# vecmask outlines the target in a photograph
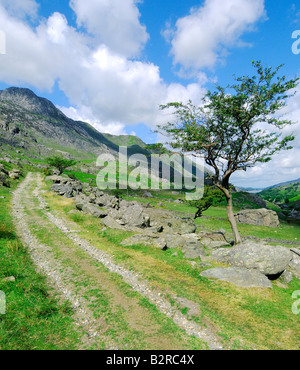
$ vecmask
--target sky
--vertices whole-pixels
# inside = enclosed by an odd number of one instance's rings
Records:
[[[216,83],[225,86],[233,82],[233,75],[253,75],[252,60],[260,60],[267,66],[285,65],[280,71],[290,79],[300,75],[300,6],[299,1],[273,0],[41,0],[0,0],[0,90],[12,86],[29,88],[39,95],[49,99],[70,118],[88,122],[100,131],[115,134],[135,134],[147,143],[153,143],[160,139],[154,132],[157,124],[164,123],[171,118],[166,112],[159,109],[160,104],[176,101],[186,102],[191,99],[195,105],[201,104],[201,99],[209,89],[214,89]],[[296,124],[283,130],[284,134],[294,133],[296,137],[292,150],[278,153],[270,163],[257,165],[247,171],[234,174],[231,179],[236,186],[261,188],[300,177],[300,92],[288,100],[284,113],[288,119],[295,120]]]

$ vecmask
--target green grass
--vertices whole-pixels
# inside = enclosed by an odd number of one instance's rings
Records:
[[[6,299],[6,313],[0,316],[0,350],[35,350],[73,349],[77,348],[80,339],[78,334],[73,327],[72,312],[71,308],[68,303],[60,305],[57,300],[49,291],[44,277],[40,276],[36,271],[27,251],[17,237],[14,229],[9,211],[8,203],[11,198],[11,191],[16,184],[11,189],[0,187],[0,196],[6,197],[0,201],[0,290],[4,292]],[[4,282],[3,278],[15,276],[15,282]]]

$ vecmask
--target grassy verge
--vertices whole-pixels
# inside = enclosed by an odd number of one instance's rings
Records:
[[[11,192],[17,184],[15,182],[11,189],[2,187],[0,189],[0,203],[0,290],[5,294],[6,304],[6,313],[0,316],[0,350],[31,350],[74,349],[78,347],[79,343],[79,337],[73,326],[72,313],[71,307],[67,303],[63,305],[59,304],[57,299],[49,292],[45,279],[37,273],[26,249],[18,239],[15,233],[10,213],[10,208]],[[3,279],[14,276],[15,281],[3,281]]]

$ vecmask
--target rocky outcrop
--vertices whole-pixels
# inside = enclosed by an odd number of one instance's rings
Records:
[[[162,250],[173,249],[181,250],[184,259],[190,260],[197,260],[203,262],[222,263],[228,266],[223,269],[213,269],[205,271],[202,276],[223,280],[241,287],[259,287],[270,288],[273,284],[269,281],[281,278],[281,282],[288,283],[295,277],[300,279],[300,249],[291,249],[281,246],[273,246],[258,241],[248,240],[232,248],[232,242],[225,237],[226,231],[210,232],[202,230],[197,233],[194,220],[178,216],[173,212],[137,202],[131,202],[105,193],[100,190],[63,176],[52,176],[47,178],[54,182],[51,189],[62,195],[74,197],[76,209],[101,219],[102,225],[109,228],[135,232],[135,234],[124,240],[121,245],[128,246],[142,245],[154,247]],[[189,261],[196,265],[197,261]]]
[[[278,216],[276,212],[271,210],[268,210],[264,208],[260,209],[250,209],[239,211],[235,216],[238,223],[251,224],[249,225],[263,226],[272,227],[274,228],[279,226],[280,224]]]
[[[258,270],[265,275],[270,276],[280,274],[285,270],[292,260],[292,254],[289,248],[278,246],[273,246],[256,242],[248,241],[227,249],[222,248],[212,252],[211,256],[221,262],[226,263],[232,266],[241,267]]]
[[[228,282],[239,287],[246,288],[272,288],[272,284],[270,280],[264,275],[260,272],[256,270],[252,269],[248,269],[243,267],[216,267],[218,268],[213,268],[205,271],[201,273],[201,277],[206,277],[210,279],[215,279]]]

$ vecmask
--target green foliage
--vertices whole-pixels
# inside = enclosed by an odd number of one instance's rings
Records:
[[[53,156],[46,159],[47,163],[58,170],[60,174],[66,169],[76,164],[77,163],[75,160],[67,159],[57,156]]]
[[[224,198],[224,194],[221,191],[221,190],[214,186],[205,186],[204,189],[204,193],[202,198],[198,200],[190,201],[189,204],[191,206],[197,208],[197,210],[195,214],[195,219],[202,216],[202,213],[207,210],[212,206],[214,206],[221,202]]]
[[[178,148],[185,152],[193,152],[204,156],[206,163],[215,170],[215,183],[223,186],[228,189],[230,176],[234,171],[245,170],[258,162],[269,162],[273,154],[283,149],[291,149],[289,142],[295,139],[289,135],[282,138],[280,130],[293,122],[284,119],[276,118],[274,114],[286,105],[287,92],[297,86],[299,78],[286,81],[285,76],[274,78],[282,66],[275,68],[263,68],[260,62],[253,62],[257,74],[252,77],[244,76],[235,79],[236,83],[226,89],[218,86],[214,92],[208,91],[203,100],[204,105],[199,107],[194,106],[190,100],[187,104],[175,102],[160,106],[161,109],[174,108],[175,122],[160,126],[163,132],[171,136],[172,140],[169,144],[174,148]],[[270,130],[277,130],[270,132],[255,128],[257,122],[270,124]]]

